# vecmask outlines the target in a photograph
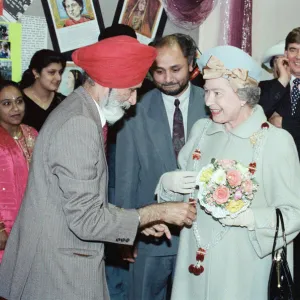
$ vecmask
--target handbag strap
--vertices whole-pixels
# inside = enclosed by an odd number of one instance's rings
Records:
[[[279,222],[281,225],[282,232],[283,244],[283,250],[285,254],[286,252],[287,245],[286,240],[286,238],[284,222],[282,214],[279,208],[276,208],[276,229],[273,243],[272,256],[272,260],[275,256],[276,242],[277,240],[279,228]]]

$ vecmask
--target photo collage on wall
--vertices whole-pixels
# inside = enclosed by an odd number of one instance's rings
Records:
[[[21,20],[20,19],[28,8],[32,3],[32,0],[1,0],[0,1],[4,1],[3,10],[3,15],[6,20],[10,22],[15,22],[19,20]]]
[[[1,23],[0,21],[0,73],[4,80],[12,80],[12,70],[11,51],[11,47],[9,29],[9,24],[7,23]]]

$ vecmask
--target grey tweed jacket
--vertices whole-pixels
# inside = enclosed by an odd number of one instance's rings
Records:
[[[0,267],[0,296],[13,300],[19,299],[42,300],[54,299],[71,300],[92,300],[109,299],[105,277],[104,264],[104,242],[132,244],[136,235],[138,224],[138,213],[134,210],[123,210],[107,204],[107,167],[102,135],[102,128],[100,118],[95,104],[92,98],[80,87],[62,102],[51,114],[44,125],[36,142],[26,193],[16,221],[8,241],[4,257]]]

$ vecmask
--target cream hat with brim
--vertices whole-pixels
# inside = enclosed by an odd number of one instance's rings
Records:
[[[271,69],[270,63],[271,59],[275,56],[280,56],[284,55],[285,49],[285,40],[281,41],[277,44],[273,46],[266,51],[263,56],[262,63],[267,67]]]

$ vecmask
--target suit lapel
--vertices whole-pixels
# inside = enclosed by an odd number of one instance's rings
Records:
[[[146,122],[148,123],[146,127],[149,131],[149,135],[155,149],[163,164],[167,170],[171,170],[175,169],[177,165],[175,156],[173,148],[172,140],[167,115],[161,94],[158,90],[157,95],[155,102],[153,99],[149,107],[148,114],[148,118],[146,118]]]
[[[106,154],[104,144],[102,128],[101,120],[99,114],[97,107],[90,95],[84,90],[85,89],[81,87],[75,90],[75,92],[79,94],[80,98],[83,99],[85,106],[87,109],[92,120],[96,123],[102,148],[102,158],[106,165],[106,169],[107,169],[107,165]]]
[[[79,94],[80,98],[81,98],[84,100],[85,106],[87,109],[91,117],[97,125],[97,127],[102,143],[103,141],[102,130],[102,126],[100,117],[95,103],[94,102],[94,101],[90,96],[84,89],[85,88],[79,87],[75,92]]]
[[[291,87],[289,83],[286,88],[286,91],[281,100],[277,106],[276,111],[277,112],[282,116],[285,117],[290,116],[288,117],[292,116],[292,110],[291,99],[291,95],[290,91]],[[296,107],[296,114],[297,116],[298,112],[299,103]]]

